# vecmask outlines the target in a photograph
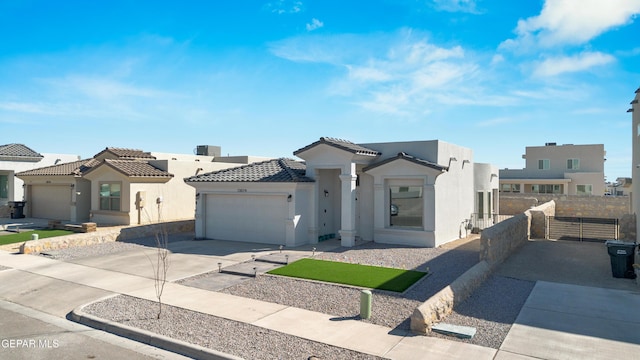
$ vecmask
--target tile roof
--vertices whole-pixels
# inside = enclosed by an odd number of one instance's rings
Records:
[[[100,163],[100,162],[94,159],[86,159],[73,162],[49,166],[25,171],[15,174],[19,176],[82,176],[86,172]]]
[[[396,156],[368,166],[362,169],[364,172],[368,171],[372,169],[386,164],[394,161],[402,159],[413,163],[431,168],[443,172],[448,171],[448,167],[439,165],[426,160],[421,159],[407,154],[403,152],[399,152]]]
[[[139,149],[133,149],[112,147],[108,147],[94,156],[96,158],[103,154],[108,152],[113,154],[117,157],[121,159],[155,159],[155,157],[148,152],[145,152]]]
[[[129,177],[157,177],[170,178],[174,176],[174,175],[166,171],[157,168],[145,161],[113,159],[105,159],[103,163]]]
[[[302,162],[284,158],[253,163],[239,167],[221,170],[186,178],[184,182],[313,182],[314,180],[305,176],[306,170],[306,165]]]
[[[321,144],[326,144],[349,152],[355,154],[360,155],[377,156],[381,154],[380,152],[367,148],[346,140],[333,138],[329,137],[321,137],[319,140],[298,150],[294,151],[294,155],[301,153]]]
[[[13,144],[0,145],[0,159],[5,158],[11,158],[38,161],[45,157],[30,148],[22,144],[13,143]]]

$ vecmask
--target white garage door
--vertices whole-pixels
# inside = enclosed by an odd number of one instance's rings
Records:
[[[31,217],[38,218],[60,220],[70,220],[71,188],[68,186],[34,185],[31,190],[31,201],[26,205],[30,205],[32,210]]]
[[[222,195],[217,194],[206,196],[206,221],[205,238],[214,239],[277,244],[285,244],[285,238],[287,211],[287,204],[285,196],[279,195],[254,195],[246,194]]]

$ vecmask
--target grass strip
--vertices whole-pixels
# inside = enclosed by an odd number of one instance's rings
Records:
[[[269,274],[321,281],[396,292],[403,292],[413,284],[428,273],[418,271],[398,269],[366,265],[352,264],[348,263],[311,259],[301,259],[286,266],[269,271]]]
[[[40,230],[27,231],[8,235],[4,235],[0,236],[0,245],[3,245],[21,242],[31,240],[32,234],[38,234],[39,238],[40,239],[67,235],[75,233],[73,231],[63,230],[44,229]]]

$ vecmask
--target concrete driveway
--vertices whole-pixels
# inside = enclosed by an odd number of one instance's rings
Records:
[[[640,289],[632,279],[613,278],[606,246],[602,243],[567,241],[532,240],[507,260],[497,271],[498,275],[537,281],[534,288],[502,345],[496,359],[626,359],[637,358],[640,352]]]

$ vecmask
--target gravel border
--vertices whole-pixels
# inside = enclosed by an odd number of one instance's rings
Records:
[[[109,255],[122,252],[149,249],[148,246],[125,242],[117,241],[115,242],[107,242],[85,246],[71,247],[64,249],[47,251],[33,255],[38,255],[57,260],[66,261],[70,261],[81,258]]]
[[[471,339],[459,339],[433,332],[429,335],[492,348],[499,349],[535,285],[535,282],[492,275],[466,300],[454,308],[453,313],[447,316],[443,322],[450,324],[472,327],[476,328],[476,335]]]
[[[105,319],[145,330],[247,359],[308,359],[314,356],[321,359],[385,359],[379,357],[304,339],[294,336],[244,323],[220,318],[214,316],[167,305],[163,306],[162,317],[157,319],[158,304],[154,302],[124,295],[120,295],[83,307],[85,312]]]

